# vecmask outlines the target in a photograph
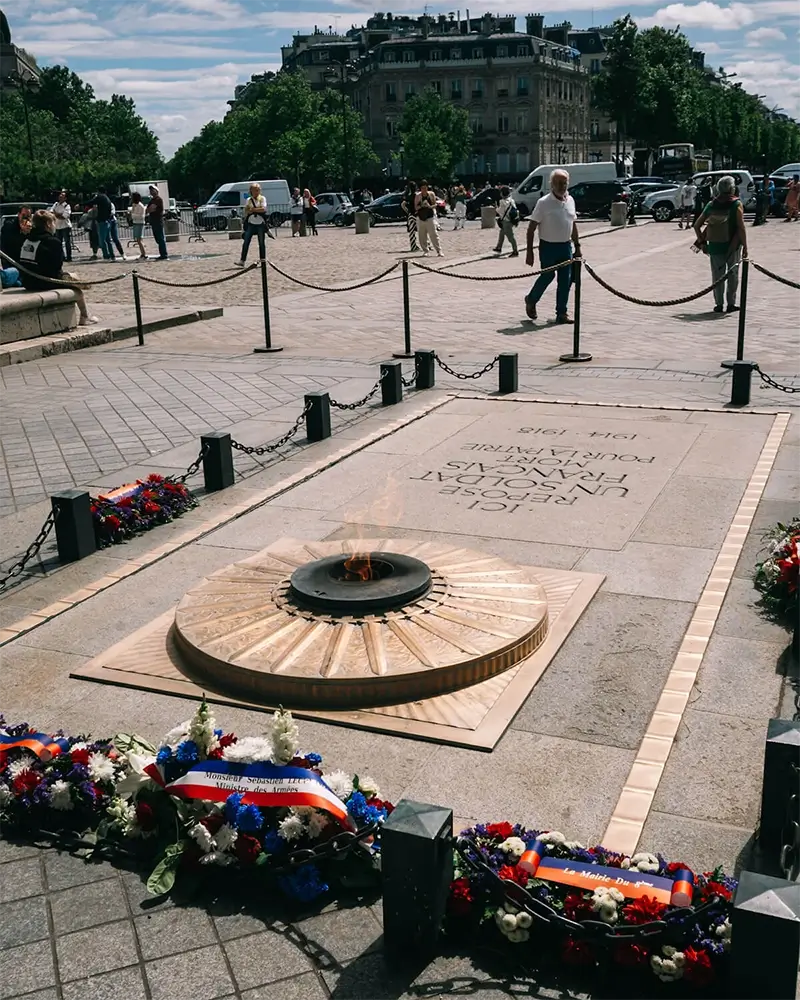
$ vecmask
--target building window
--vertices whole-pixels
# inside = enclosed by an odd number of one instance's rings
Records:
[[[430,83],[431,88],[437,93],[441,94],[441,80],[435,80]]]
[[[592,140],[596,140],[599,139],[600,129],[600,124],[598,119],[592,119],[590,126],[590,135]]]
[[[386,133],[387,137],[394,137],[396,133],[397,124],[395,120],[391,118],[386,118]]]
[[[496,58],[504,58],[508,56],[508,47],[505,45],[498,45],[496,49]]]
[[[462,58],[462,52],[460,47],[454,47],[450,49],[450,59],[456,60]]]
[[[499,112],[497,120],[497,129],[498,133],[509,133],[509,119],[507,114],[503,112]]]
[[[516,171],[520,173],[527,173],[530,168],[530,157],[527,147],[521,147],[517,149],[516,158]]]
[[[551,90],[550,79],[548,78],[546,82],[546,97],[549,99],[551,96]]]
[[[430,52],[430,57],[432,61],[440,61],[442,56],[441,50],[435,49]]]
[[[385,83],[385,98],[386,102],[395,102],[397,98],[396,89],[396,83]]]
[[[384,62],[389,63],[395,63],[395,53],[392,51],[386,51],[384,54]]]
[[[529,80],[527,76],[517,76],[516,82],[517,88],[517,96],[519,97],[528,96],[529,92]]]
[[[473,79],[471,89],[471,94],[473,98],[482,98],[484,94],[484,81],[480,78]]]
[[[590,62],[590,73],[595,76],[601,72],[601,63],[600,59],[594,58]]]
[[[483,135],[483,125],[482,121],[480,117],[470,117],[470,125],[473,135]]]
[[[475,47],[472,51],[472,58],[476,59],[480,59],[484,58],[484,53],[482,47]]]
[[[496,81],[496,93],[497,97],[507,97],[509,93],[509,81],[508,77],[498,77]]]
[[[496,171],[499,173],[507,173],[509,170],[509,150],[505,147],[499,147],[497,151]]]
[[[415,54],[413,50],[406,49],[403,53],[403,61],[407,63],[414,62],[415,60]]]
[[[454,79],[450,81],[450,98],[457,100],[462,98],[462,81],[459,79]]]
[[[405,99],[407,100],[412,97],[416,94],[416,87],[415,83],[405,83]]]
[[[524,134],[527,130],[527,112],[521,112],[516,114],[516,132],[519,134]]]
[[[525,45],[518,45],[517,48],[516,53],[518,57],[523,57],[529,55],[529,48]]]

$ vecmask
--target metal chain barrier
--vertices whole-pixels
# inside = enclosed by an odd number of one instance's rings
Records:
[[[73,289],[77,286],[87,287],[106,284],[121,280],[130,276],[131,272],[123,272],[107,278],[91,281],[80,278],[68,280],[44,276],[27,268],[1,250],[0,256],[12,266],[21,272],[34,277],[38,280],[50,284],[56,287],[65,287]]]
[[[343,831],[325,842],[313,848],[298,849],[274,865],[268,861],[266,865],[267,870],[272,874],[292,873],[302,866],[319,861],[337,859],[347,854],[360,843],[368,838],[379,839],[380,824],[376,823],[362,828],[356,832],[348,831]]]
[[[28,547],[23,555],[0,578],[0,592],[4,589],[9,583],[23,572],[27,565],[39,552],[53,529],[58,514],[56,510],[51,510],[33,541]]]
[[[259,456],[272,453],[276,451],[290,440],[295,435],[306,418],[312,404],[308,402],[290,429],[276,441],[270,444],[261,446],[248,446],[234,440],[231,441],[231,447],[236,450],[248,455],[255,455]]]
[[[791,280],[778,275],[752,260],[750,260],[750,264],[758,271],[771,278],[783,284],[796,289],[800,289],[800,282]]]
[[[665,307],[681,305],[691,302],[704,296],[725,282],[730,271],[739,266],[738,262],[728,268],[724,275],[707,287],[698,292],[681,298],[666,300],[650,300],[638,298],[627,294],[616,289],[610,285],[596,273],[589,263],[584,261],[584,265],[587,271],[593,278],[602,287],[614,295],[626,301],[639,305],[658,307]]]
[[[355,410],[369,402],[379,390],[384,379],[387,373],[383,373],[366,395],[357,401],[350,403],[343,403],[333,399],[329,399],[330,406],[340,410],[350,411]]]
[[[499,360],[500,355],[496,355],[495,358],[481,369],[471,373],[465,373],[457,372],[440,359],[439,354],[435,354],[434,358],[438,366],[447,373],[461,380],[474,379],[479,378],[495,367]]]
[[[203,445],[194,461],[189,465],[184,473],[177,477],[166,477],[170,483],[185,484],[188,478],[194,475],[198,472],[208,450],[208,445]]]
[[[407,388],[414,386],[419,373],[419,367],[418,362],[415,362],[414,372],[408,377],[401,376],[402,385]]]
[[[781,384],[761,370],[758,364],[754,364],[754,370],[757,371],[763,383],[771,387],[790,394],[800,392],[800,386],[790,386]]]
[[[722,901],[715,896],[698,908],[688,907],[674,910],[661,919],[639,924],[620,923],[613,925],[597,920],[576,921],[565,916],[548,904],[534,896],[518,883],[503,879],[487,864],[481,859],[469,840],[457,837],[453,846],[465,865],[485,879],[497,901],[507,901],[539,922],[558,928],[569,935],[595,939],[610,944],[622,941],[636,942],[657,937],[666,937],[666,943],[674,943],[682,933],[693,933],[697,924],[708,924],[722,913]]]
[[[444,276],[475,281],[503,281],[523,279],[528,279],[546,273],[552,272],[573,264],[576,257],[542,269],[521,274],[490,276],[477,276],[458,274],[450,271],[444,272],[444,268],[432,268],[422,264],[415,260],[409,261],[412,265],[424,271],[437,274],[444,273]],[[495,259],[486,257],[485,259]]]
[[[378,281],[392,272],[400,265],[398,261],[393,264],[383,272],[362,282],[342,287],[327,287],[304,281],[288,274],[271,261],[268,261],[269,266],[278,273],[287,279],[304,287],[319,291],[332,292],[344,292],[367,286]]]
[[[786,816],[781,838],[781,846],[779,863],[786,879],[791,881],[797,878],[800,873],[800,794],[795,790],[788,796],[786,808]],[[793,782],[796,789],[800,780],[800,768],[792,762]]]
[[[259,263],[253,263],[244,268],[238,269],[230,274],[212,280],[195,282],[172,282],[164,279],[160,279],[137,272],[139,280],[153,284],[171,287],[205,287],[218,284],[235,279],[259,267]]]

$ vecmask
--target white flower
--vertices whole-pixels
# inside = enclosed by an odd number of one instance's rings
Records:
[[[155,763],[155,758],[130,751],[126,754],[127,771],[115,786],[116,795],[126,799],[135,798],[138,792],[145,786],[154,786],[155,782],[145,773],[145,768]]]
[[[685,965],[685,956],[683,952],[676,951],[672,957],[672,960],[678,969],[682,969]]]
[[[113,781],[115,773],[115,767],[113,762],[105,755],[101,753],[93,753],[89,755],[88,767],[90,776],[95,781]]]
[[[74,807],[69,783],[63,780],[56,780],[50,787],[50,806],[54,809],[61,811],[68,811],[73,809]]]
[[[188,738],[196,743],[202,756],[207,756],[210,751],[218,746],[218,740],[214,733],[216,726],[216,721],[209,711],[206,701],[203,699],[191,721],[188,731]]]
[[[280,709],[273,715],[272,734],[272,760],[277,764],[286,764],[294,757],[299,747],[299,731],[290,712]]]
[[[526,930],[532,926],[532,918],[530,914],[526,912],[520,912],[517,917],[517,927],[523,930]]]
[[[511,837],[502,842],[499,848],[507,854],[516,859],[520,858],[526,849],[526,845],[524,841],[517,837]]]
[[[187,720],[169,731],[165,736],[162,745],[174,746],[181,742],[185,739],[191,724],[191,720]]]
[[[209,854],[213,849],[213,838],[205,825],[198,823],[190,828],[189,834],[195,841],[205,854]]]
[[[507,939],[513,943],[521,943],[529,940],[530,934],[528,930],[519,928],[517,928],[506,934]]]
[[[4,784],[0,783],[0,808],[7,804],[13,797],[12,793],[8,787]]]
[[[70,751],[75,750],[87,749],[89,745],[85,742],[80,741],[76,742],[70,746]]]
[[[652,970],[659,979],[665,982],[671,982],[682,978],[683,974],[683,966],[685,962],[685,958],[682,952],[675,951],[673,947],[671,957],[662,957],[655,954],[651,955],[650,962]],[[669,945],[661,949],[665,953]]]
[[[567,841],[564,846],[569,850],[572,851],[582,850],[586,848],[580,842],[574,841]]]
[[[631,865],[631,861],[630,858],[624,857],[620,863],[620,867],[623,869],[630,869]]]
[[[612,925],[618,921],[618,914],[617,903],[624,901],[624,896],[617,890],[613,888],[599,887],[593,891],[592,905],[592,909],[597,912],[601,920],[606,923]]]
[[[278,828],[278,833],[284,840],[291,841],[300,838],[306,830],[302,819],[298,816],[291,814],[280,822]]]
[[[9,777],[13,780],[20,776],[24,771],[29,770],[34,762],[34,756],[24,751],[23,755],[11,762],[8,766],[7,770]]]
[[[375,797],[380,797],[380,790],[378,784],[373,778],[367,776],[363,778],[359,777],[359,791],[368,799]]]
[[[264,737],[243,737],[233,744],[223,749],[223,760],[239,763],[249,763],[269,761],[272,755],[272,743]]]
[[[138,836],[140,831],[138,825],[136,817],[136,811],[134,806],[125,802],[122,798],[115,797],[107,808],[107,812],[115,826],[119,827],[125,836]]]
[[[724,950],[726,951],[730,950],[731,940],[731,924],[730,920],[726,918],[724,922],[718,925],[715,929],[715,936],[720,939],[723,945]],[[2,801],[0,798],[0,805]]]
[[[501,923],[501,928],[504,932],[516,930],[517,926],[517,918],[514,914],[505,913],[502,918]]]
[[[653,854],[646,852],[639,852],[632,857],[630,861],[630,867],[644,873],[654,873],[658,872],[660,866],[659,859]]]
[[[337,770],[327,774],[323,774],[322,779],[329,789],[340,799],[344,801],[348,798],[353,791],[353,782],[351,777],[345,772],[341,770]]]
[[[238,835],[236,829],[226,823],[222,825],[215,835],[214,840],[217,850],[223,852],[229,850],[236,842]]]
[[[517,907],[513,903],[506,901],[503,908],[505,913],[517,914],[519,911]]]
[[[567,842],[564,834],[558,831],[550,831],[541,835],[540,835],[538,839],[545,844],[563,845]]]
[[[315,839],[320,836],[323,831],[328,825],[330,821],[328,815],[317,810],[313,810],[311,815],[307,818],[307,826],[308,834],[311,839]]]

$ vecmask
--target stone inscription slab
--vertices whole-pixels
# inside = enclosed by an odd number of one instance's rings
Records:
[[[698,438],[703,427],[675,422],[636,421],[635,411],[616,411],[631,417],[613,418],[587,407],[585,413],[542,414],[536,404],[510,405],[486,401],[486,415],[400,469],[388,487],[392,496],[368,492],[376,510],[389,511],[391,517],[372,522],[396,526],[611,549],[620,549],[631,536]],[[332,515],[350,520],[346,506]]]

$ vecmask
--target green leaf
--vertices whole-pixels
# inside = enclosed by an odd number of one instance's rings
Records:
[[[126,754],[131,751],[135,753],[146,754],[156,754],[156,748],[142,737],[136,734],[119,733],[113,737],[112,742],[116,750],[121,754]]]
[[[148,892],[156,896],[168,894],[174,885],[180,858],[186,846],[187,841],[182,841],[166,847],[161,857],[147,881]]]

